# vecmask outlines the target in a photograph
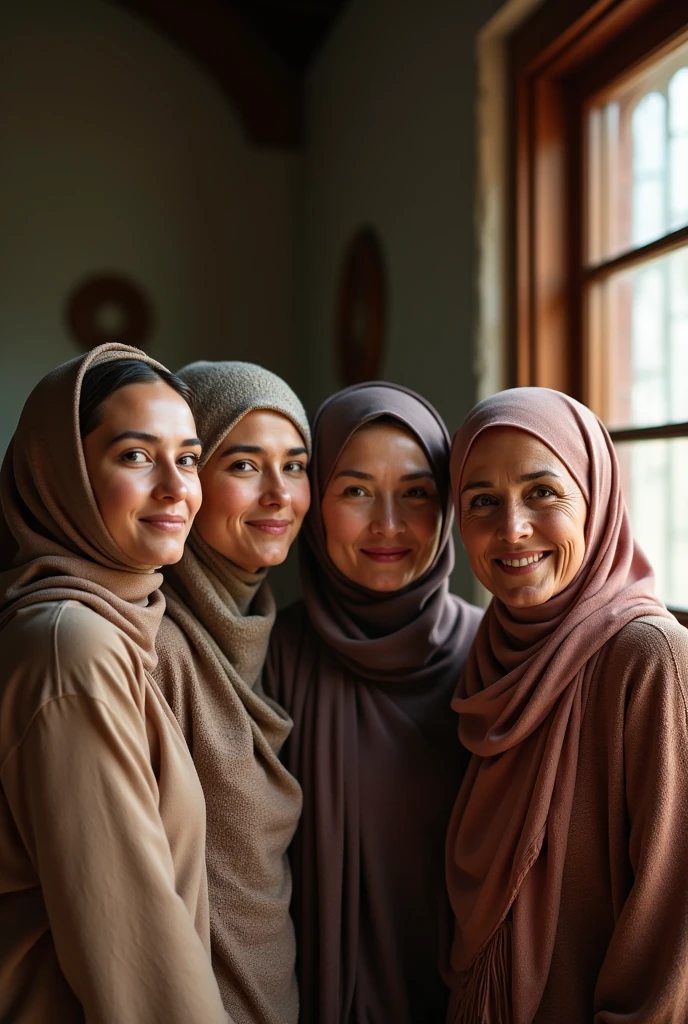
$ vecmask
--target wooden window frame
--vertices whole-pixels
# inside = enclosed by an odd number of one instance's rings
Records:
[[[547,0],[509,39],[507,48],[511,134],[512,200],[509,227],[511,329],[508,374],[512,386],[548,386],[576,397],[604,417],[604,379],[600,345],[589,328],[585,306],[586,284],[668,252],[688,243],[688,226],[592,266],[587,266],[584,215],[584,119],[587,102],[612,82],[636,70],[688,38],[688,7],[673,0]],[[645,428],[610,430],[614,442],[688,437],[688,422]],[[678,619],[688,626],[688,611],[674,611]]]

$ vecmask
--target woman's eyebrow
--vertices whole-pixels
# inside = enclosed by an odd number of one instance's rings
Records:
[[[353,469],[344,469],[336,474],[335,479],[345,476],[363,480],[373,480],[374,478],[372,474],[367,473]]]
[[[518,478],[518,482],[529,482],[547,476],[551,476],[561,480],[561,476],[551,469],[544,469],[523,475]],[[462,494],[469,490],[474,490],[484,488],[492,488],[495,486],[492,482],[485,480],[480,481],[471,481],[464,485],[461,491]]]
[[[230,447],[223,451],[220,457],[222,458],[239,453],[262,454],[264,453],[264,449],[260,446],[244,444],[238,444]]]
[[[162,441],[160,437],[145,432],[135,431],[124,431],[112,439],[108,444],[108,448],[125,439],[141,441],[152,444],[158,444]],[[202,447],[202,441],[198,438],[190,438],[179,441],[179,447],[186,447],[195,446]]]
[[[287,456],[292,457],[302,455],[307,455],[307,451],[305,447],[296,447],[288,450],[286,453]]]
[[[461,494],[465,493],[466,491],[484,488],[490,488],[494,486],[490,481],[482,480],[484,481],[471,481],[464,485],[461,491]]]
[[[519,482],[529,482],[540,478],[544,476],[552,476],[560,480],[560,476],[554,471],[550,469],[544,469],[531,473],[525,474],[518,478]]]
[[[399,479],[404,482],[420,479],[427,479],[434,480],[434,474],[429,470],[422,470],[403,475]]]

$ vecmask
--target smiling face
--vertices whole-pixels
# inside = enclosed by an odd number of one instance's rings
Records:
[[[471,447],[464,466],[460,487],[460,531],[473,571],[481,583],[507,606],[518,608],[538,606],[563,591],[574,579],[585,557],[586,501],[578,485],[563,464],[548,447],[533,436],[515,428],[495,428],[485,430]]]
[[[355,432],[341,453],[322,499],[322,513],[329,557],[341,573],[353,582],[375,591],[396,591],[408,585],[428,570],[437,552],[442,525],[441,500],[427,456],[412,435],[394,424],[373,422]]]
[[[142,566],[156,567],[177,562],[182,557],[184,544],[201,501],[197,465],[201,450],[192,413],[185,400],[164,382],[136,383],[118,389],[100,405],[98,426],[83,438],[84,455],[91,486],[104,523],[116,544],[131,561]]]
[[[202,470],[203,506],[195,522],[198,532],[207,544],[236,565],[250,572],[282,563],[298,533],[310,504],[310,488],[307,473],[307,454],[302,436],[288,418],[279,413],[266,410],[254,410],[246,415],[225,437]]]

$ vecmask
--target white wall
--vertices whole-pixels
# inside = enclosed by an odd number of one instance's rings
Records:
[[[473,341],[477,307],[475,225],[477,71],[475,57],[476,33],[499,6],[499,0],[352,0],[315,63],[309,81],[309,143],[305,171],[306,245],[302,291],[308,355],[304,391],[311,408],[338,386],[332,357],[333,319],[341,261],[347,241],[360,224],[373,223],[382,238],[388,262],[389,294],[388,347],[382,377],[417,389],[436,405],[452,432],[476,399]],[[468,596],[473,588],[462,553],[455,583]]]
[[[0,7],[0,456],[10,437],[26,395],[37,380],[53,366],[79,352],[63,325],[63,307],[68,290],[86,272],[112,269],[130,273],[146,288],[157,310],[158,326],[149,351],[174,369],[193,358],[242,358],[263,362],[295,384],[300,360],[293,357],[296,334],[294,287],[296,212],[302,157],[250,148],[230,105],[201,70],[171,44],[133,17],[101,0],[2,0]]]

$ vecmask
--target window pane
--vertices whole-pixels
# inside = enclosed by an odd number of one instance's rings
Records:
[[[596,338],[601,349],[599,363],[603,377],[600,388],[603,398],[603,416],[609,427],[653,426],[669,422],[688,422],[688,246],[629,270],[619,272],[593,288],[598,293],[590,306],[592,336]]]
[[[688,223],[688,42],[615,90],[605,94],[604,100],[589,109],[587,127],[588,203],[587,258],[589,263],[599,263],[622,252],[648,243]]]
[[[675,609],[688,609],[688,465],[688,437],[664,441],[647,441],[620,443],[616,446],[621,468],[622,485],[628,506],[635,538],[648,557],[655,571],[657,591],[666,603]]]

